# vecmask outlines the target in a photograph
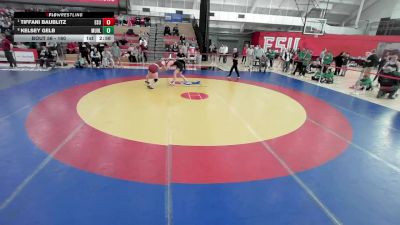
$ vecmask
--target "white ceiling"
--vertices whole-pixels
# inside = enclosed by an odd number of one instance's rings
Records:
[[[362,0],[210,0],[211,6],[210,4],[211,11],[222,11],[242,13],[248,13],[276,15],[302,17],[306,15],[310,17],[319,18],[324,15],[329,25],[341,25],[345,21],[347,22],[355,19]],[[131,4],[138,5],[153,6],[186,9],[199,9],[200,5],[200,0],[130,0]],[[265,30],[265,26],[248,24],[242,25],[239,24],[239,28],[245,26],[247,30],[260,28]],[[365,0],[364,9],[376,3],[381,0]],[[225,22],[222,24],[226,27],[231,26],[233,30],[239,23],[233,23]],[[209,24],[213,27],[217,27],[221,22],[213,21]]]

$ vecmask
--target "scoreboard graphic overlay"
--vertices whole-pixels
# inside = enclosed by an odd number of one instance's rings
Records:
[[[41,12],[16,12],[14,19],[14,41],[19,42],[114,42],[114,29],[115,21],[113,12]]]

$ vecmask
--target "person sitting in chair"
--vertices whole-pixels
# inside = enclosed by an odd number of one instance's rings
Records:
[[[98,48],[94,48],[92,52],[91,53],[92,62],[94,62],[97,68],[98,67],[100,66],[100,62],[101,56],[97,49]]]
[[[83,68],[87,67],[87,64],[85,59],[79,54],[78,53],[78,58],[74,65],[75,65],[76,68]]]
[[[259,71],[260,73],[263,67],[264,69],[264,73],[265,73],[268,66],[267,63],[268,65],[268,59],[264,53],[259,60]]]
[[[391,57],[390,61],[385,64],[381,70],[381,72],[383,76],[379,76],[378,81],[380,85],[380,89],[378,93],[377,98],[379,98],[383,97],[387,94],[389,94],[388,98],[391,99],[395,99],[396,95],[397,92],[400,87],[400,75],[399,71],[400,69],[400,65],[398,61],[397,62],[398,56],[396,55]]]
[[[164,29],[164,36],[168,36],[166,35],[171,36],[171,31],[169,26],[167,24]]]
[[[42,46],[41,49],[39,56],[39,60],[40,66],[41,67],[43,68],[45,63],[46,67],[50,67],[49,61],[48,58],[49,58],[51,54],[50,53],[46,47],[47,46]]]
[[[179,36],[179,31],[178,24],[176,24],[173,28],[173,35],[175,36]]]

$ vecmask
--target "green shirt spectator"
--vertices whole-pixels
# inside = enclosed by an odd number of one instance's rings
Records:
[[[323,59],[323,64],[325,65],[329,65],[331,64],[333,60],[333,56],[331,52],[328,53],[327,52]]]
[[[298,58],[301,62],[302,61],[305,55],[306,51],[303,50],[299,52]]]
[[[308,66],[310,64],[312,57],[310,53],[311,52],[306,51],[304,54],[302,61],[302,62],[304,66]]]
[[[274,50],[272,50],[268,52],[268,58],[271,59],[275,59],[275,56],[276,54]]]

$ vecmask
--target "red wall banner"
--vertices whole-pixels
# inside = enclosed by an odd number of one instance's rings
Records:
[[[313,55],[319,55],[321,51],[325,48],[331,51],[336,55],[343,51],[349,52],[353,56],[365,56],[365,53],[377,48],[379,43],[383,42],[396,43],[400,43],[400,36],[378,36],[356,35],[336,35],[328,34],[316,37],[312,35],[305,35],[299,32],[257,32],[253,34],[252,41],[253,45],[259,45],[265,48],[272,48],[278,50],[285,48],[305,48],[313,50]]]
[[[35,62],[38,58],[38,54],[36,49],[22,49],[14,48],[13,51],[16,62]],[[6,62],[7,60],[4,54],[4,52],[0,47],[0,62]]]

